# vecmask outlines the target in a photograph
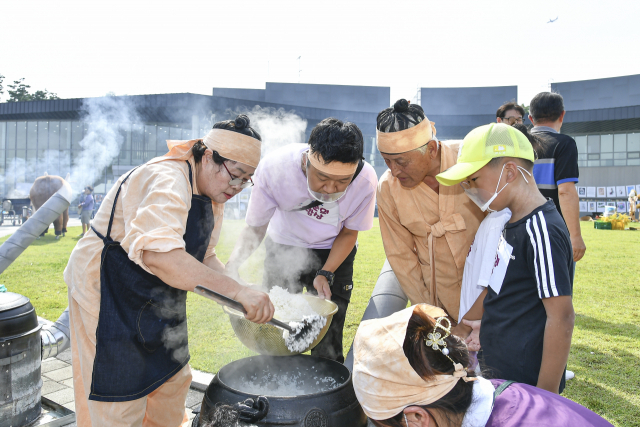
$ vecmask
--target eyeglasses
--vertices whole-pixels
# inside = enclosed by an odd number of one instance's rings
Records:
[[[510,125],[514,125],[512,124],[517,123],[521,124],[524,123],[524,119],[521,117],[516,117],[512,116],[514,117],[507,117],[501,118],[503,122],[508,122],[509,124]]]
[[[226,166],[224,162],[223,161],[223,165],[232,179],[229,181],[229,185],[232,186],[239,186],[243,189],[250,187],[254,185],[253,181],[249,177],[249,181],[241,178],[236,178],[231,174],[229,170]]]

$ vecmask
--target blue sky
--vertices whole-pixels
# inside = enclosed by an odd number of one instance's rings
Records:
[[[635,74],[640,74],[640,57],[637,53],[640,36],[640,1],[545,1],[517,2],[499,1],[304,1],[273,0],[229,2],[207,1],[56,1],[4,0],[0,5],[0,73],[6,76],[5,83],[24,76],[33,89],[48,89],[65,98],[100,96],[110,91],[120,94],[187,92],[210,94],[212,87],[263,88],[266,81],[330,84],[391,86],[391,99],[414,97],[417,87],[442,87],[519,85],[519,101],[527,104],[534,94],[548,88],[548,83]]]

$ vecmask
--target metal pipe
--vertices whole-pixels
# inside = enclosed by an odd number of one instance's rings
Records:
[[[70,185],[65,181],[62,187],[52,196],[11,236],[0,247],[0,274],[41,234],[49,228],[50,224],[62,214],[69,206],[73,196],[73,192]]]
[[[69,311],[68,306],[56,322],[53,323],[45,319],[39,319],[43,325],[41,330],[42,352],[41,354],[42,360],[46,359],[50,357],[54,357],[61,353],[70,347]]]
[[[388,261],[386,259],[373,291],[366,309],[360,322],[367,320],[386,317],[407,307],[408,299],[400,286],[399,282]],[[345,361],[345,365],[351,372],[353,369],[353,344],[352,344]]]

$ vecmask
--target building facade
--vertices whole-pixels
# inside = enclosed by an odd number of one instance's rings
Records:
[[[233,118],[240,112],[256,117],[275,117],[275,122],[285,127],[289,116],[303,121],[298,141],[306,141],[313,127],[324,118],[331,117],[356,123],[363,132],[365,159],[374,166],[379,177],[387,168],[375,146],[375,127],[377,114],[396,100],[390,100],[390,87],[376,87],[277,83],[268,82],[264,89],[214,88],[211,96],[186,93],[55,100],[13,103],[0,103],[0,197],[25,196],[36,177],[47,174],[64,176],[80,169],[92,169],[93,174],[82,176],[75,186],[94,185],[96,194],[105,194],[119,176],[132,168],[166,152],[166,140],[199,138],[206,134],[214,122]],[[640,75],[552,84],[552,89],[564,96],[566,113],[562,132],[575,138],[579,153],[580,181],[578,185],[585,212],[592,202],[601,210],[603,204],[618,204],[627,198],[620,190],[640,183]],[[498,107],[517,98],[517,86],[470,88],[421,88],[418,93],[420,102],[430,120],[435,122],[439,139],[462,139],[472,128],[495,121],[495,113]],[[246,207],[248,195],[233,199],[229,206],[241,213]],[[608,198],[611,188],[615,188],[617,197]],[[594,188],[597,194],[593,199],[588,196]]]

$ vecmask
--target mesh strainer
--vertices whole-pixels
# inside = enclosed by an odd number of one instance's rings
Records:
[[[299,354],[314,348],[324,337],[331,323],[333,315],[338,311],[337,305],[333,302],[329,300],[325,300],[315,296],[307,294],[301,295],[306,299],[313,310],[321,316],[326,317],[327,321],[314,342],[307,348],[300,352],[292,352],[286,347],[282,329],[268,324],[258,324],[248,321],[241,312],[235,310],[224,306],[223,309],[228,315],[233,329],[236,335],[243,344],[251,350],[263,355],[276,356],[289,356]],[[294,319],[298,321],[302,319]]]

